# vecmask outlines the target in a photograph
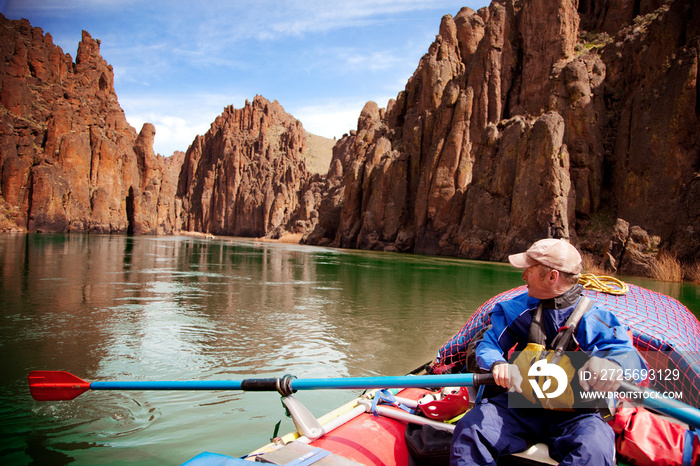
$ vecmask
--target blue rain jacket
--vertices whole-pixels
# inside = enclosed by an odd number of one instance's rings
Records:
[[[575,334],[576,339],[581,349],[590,357],[596,356],[614,361],[625,371],[625,375],[637,375],[641,369],[647,369],[646,364],[633,345],[626,328],[612,312],[595,303],[593,307],[583,316]],[[490,370],[495,362],[507,360],[507,352],[517,344],[525,345],[528,341],[529,329],[535,310],[539,303],[538,299],[530,297],[525,291],[511,299],[496,304],[490,314],[491,328],[485,332],[483,340],[476,345],[476,361],[483,370]],[[548,344],[551,342],[575,308],[576,304],[560,309],[543,309],[543,321]]]

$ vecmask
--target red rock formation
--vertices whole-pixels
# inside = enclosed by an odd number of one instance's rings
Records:
[[[610,178],[614,199],[618,200],[617,216],[660,237],[663,244],[684,259],[700,258],[700,244],[697,240],[700,229],[700,152],[697,142],[700,136],[700,95],[698,91],[698,69],[700,45],[700,7],[696,2],[674,1],[638,19],[618,33],[613,43],[605,47],[601,56],[607,67],[606,76],[608,107],[616,109],[610,134],[611,150],[605,162],[610,164]]]
[[[215,121],[207,134],[195,139],[187,154],[177,153],[169,159],[156,155],[153,150],[155,127],[147,122],[138,135],[127,123],[114,91],[112,68],[100,57],[99,44],[84,31],[75,63],[38,28],[32,28],[27,21],[9,21],[2,16],[0,20],[0,141],[0,202],[1,228],[41,231],[104,232],[146,234],[171,234],[180,230],[183,217],[189,230],[249,236],[278,235],[289,229],[295,232],[312,229],[317,221],[316,205],[320,202],[322,181],[309,175],[300,156],[306,147],[306,135],[301,125],[276,102],[271,103],[259,97],[239,111],[230,107]]]
[[[180,176],[178,195],[183,201],[183,226],[188,230],[224,235],[247,236],[279,236],[292,220],[300,221],[295,215],[299,206],[300,198],[308,187],[309,174],[301,157],[306,148],[306,135],[300,122],[286,112],[277,101],[271,102],[257,95],[251,104],[247,100],[243,109],[226,108],[204,136],[197,136],[187,152]],[[314,197],[311,193],[303,204],[309,215],[315,209],[309,204]]]
[[[370,102],[359,117],[358,129],[338,142],[327,181],[328,194],[319,206],[320,220],[308,243],[450,255],[499,261],[542,236],[565,237],[602,255],[618,217],[632,223],[632,227],[661,239],[661,245],[689,261],[700,259],[700,244],[696,240],[700,223],[700,151],[697,144],[699,128],[698,53],[700,46],[700,9],[690,0],[631,2],[580,1],[579,10],[570,0],[525,0],[521,2],[498,1],[477,12],[464,7],[455,17],[444,16],[439,34],[403,91],[382,110]],[[579,30],[579,24],[602,29],[616,36]]]
[[[178,221],[170,213],[158,212],[160,207],[175,201],[162,199],[161,185],[174,182],[163,179],[164,173],[178,171],[177,160],[154,156],[152,148],[154,129],[150,124],[145,125],[140,135],[128,124],[113,89],[113,70],[100,55],[98,42],[84,31],[75,62],[52,42],[52,37],[25,21],[10,21],[0,14],[0,192],[7,210],[12,213],[10,223],[5,219],[3,228],[16,228],[38,231],[169,233],[178,230]]]

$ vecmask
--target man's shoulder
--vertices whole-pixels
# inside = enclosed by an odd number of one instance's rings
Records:
[[[513,315],[511,314],[519,315],[524,311],[536,307],[538,300],[529,296],[526,289],[511,298],[497,303],[497,307],[499,306],[506,314]]]
[[[615,326],[621,324],[615,313],[603,304],[597,303],[593,299],[593,305],[589,311],[585,313],[581,320],[593,323],[611,325]]]

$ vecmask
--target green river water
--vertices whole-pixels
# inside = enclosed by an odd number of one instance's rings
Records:
[[[282,419],[281,433],[294,430],[276,393],[223,392],[89,391],[71,401],[35,402],[28,393],[27,376],[30,370],[66,370],[88,381],[131,380],[207,380],[276,377],[289,373],[301,377],[326,377],[402,375],[433,358],[438,348],[459,329],[479,305],[496,294],[521,284],[520,272],[507,265],[413,255],[341,250],[228,238],[156,237],[39,234],[35,235],[0,235],[0,347],[4,359],[0,396],[0,465],[179,464],[205,450],[238,457],[269,441],[276,423]],[[354,397],[358,391],[328,390],[300,392],[295,395],[318,417]],[[697,314],[700,309],[700,287],[631,279],[635,283],[676,297]]]

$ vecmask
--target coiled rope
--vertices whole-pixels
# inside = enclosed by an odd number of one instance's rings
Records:
[[[614,277],[608,276],[598,276],[594,274],[588,273],[579,275],[579,282],[585,289],[598,291],[613,295],[623,295],[629,291],[629,286],[624,282]]]

